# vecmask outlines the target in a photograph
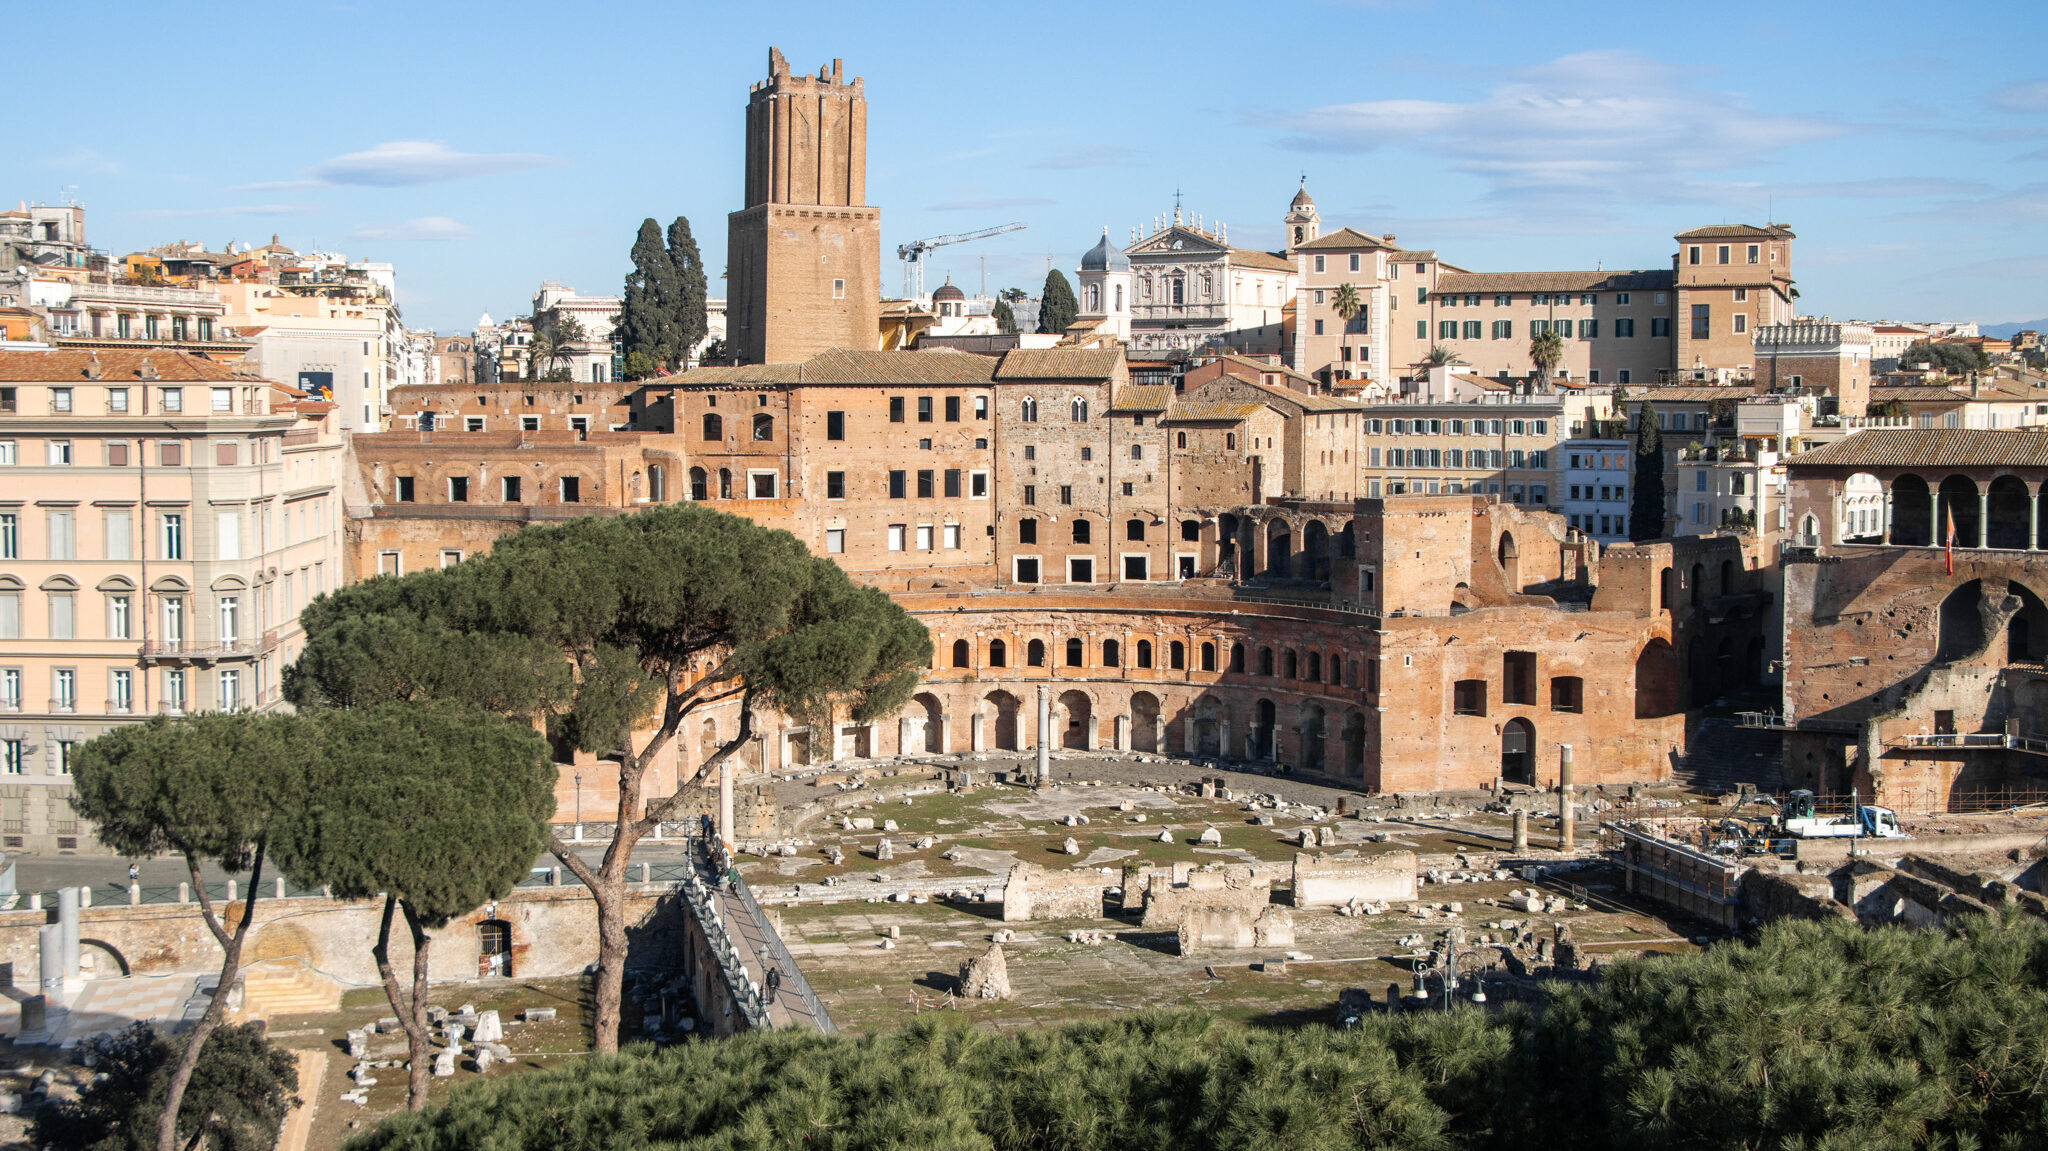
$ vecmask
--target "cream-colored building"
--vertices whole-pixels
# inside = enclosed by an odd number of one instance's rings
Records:
[[[1401,249],[1393,235],[1372,236],[1346,227],[1321,235],[1305,190],[1298,194],[1286,224],[1290,241],[1297,233],[1305,238],[1289,248],[1297,269],[1296,317],[1292,346],[1292,366],[1338,390],[1347,384],[1379,384],[1393,389],[1427,355],[1431,345],[1430,304],[1440,273],[1459,271],[1441,266],[1434,251]],[[1340,288],[1350,284],[1360,309],[1347,319],[1342,310]]]
[[[1672,364],[1671,323],[1673,276],[1667,271],[1483,273],[1445,271],[1429,299],[1427,328],[1433,343],[1451,350],[1461,363],[1488,377],[1526,379],[1537,369],[1529,353],[1532,340],[1546,330],[1558,333],[1564,356],[1552,369],[1552,377],[1588,385],[1649,385]]]
[[[1197,351],[1277,354],[1285,351],[1285,313],[1294,299],[1296,274],[1292,260],[1271,253],[1231,246],[1225,225],[1187,218],[1178,210],[1126,249],[1132,295],[1128,339],[1134,355],[1147,358],[1184,359]],[[1091,311],[1084,296],[1082,312]]]
[[[312,597],[341,583],[342,455],[332,405],[310,401],[234,365],[159,349],[0,352],[0,623],[0,845],[9,850],[70,850],[87,834],[69,803],[69,760],[78,745],[116,726],[157,713],[270,708],[280,704],[280,675],[302,645],[296,617]]]
[[[376,431],[385,427],[388,391],[404,383],[402,368],[409,341],[387,288],[365,277],[349,277],[327,284],[311,279],[293,286],[252,281],[227,281],[214,286],[228,306],[222,322],[240,336],[255,342],[248,358],[263,377],[330,398],[337,406],[338,427],[344,431]]]

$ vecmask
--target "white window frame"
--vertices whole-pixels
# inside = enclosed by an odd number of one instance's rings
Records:
[[[887,550],[896,553],[908,551],[909,531],[909,524],[889,524],[886,530]]]
[[[1031,582],[1035,585],[1044,583],[1044,565],[1042,555],[1038,554],[1013,555],[1012,582],[1023,583],[1018,569],[1021,562],[1029,561],[1037,565],[1038,571],[1038,578]]]
[[[780,492],[779,473],[776,469],[748,469],[747,474],[747,499],[777,499]],[[773,489],[768,496],[756,495],[757,480],[765,476],[769,481]]]
[[[1094,555],[1068,555],[1066,569],[1066,582],[1072,584],[1093,584],[1097,582],[1094,569],[1095,559]],[[1074,578],[1075,564],[1084,563],[1089,565],[1089,579],[1083,580]]]
[[[1150,552],[1119,552],[1118,581],[1143,582],[1151,582]],[[1132,559],[1141,560],[1144,566],[1144,575],[1135,579],[1127,575],[1128,565]]]
[[[989,477],[989,472],[982,470],[968,471],[968,490],[970,499],[983,500],[988,499],[990,490]]]
[[[846,528],[828,528],[825,532],[825,551],[826,555],[844,554]]]

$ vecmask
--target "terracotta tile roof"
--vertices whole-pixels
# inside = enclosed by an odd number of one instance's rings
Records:
[[[1400,250],[1391,254],[1396,261],[1433,261],[1437,259],[1437,254],[1435,250]],[[1444,264],[1440,266],[1445,271],[1464,271],[1454,265]]]
[[[1124,358],[1120,348],[1053,348],[1049,349],[1017,349],[1004,354],[993,376],[999,380],[1052,379],[1099,380],[1114,377]]]
[[[1776,225],[1765,227],[1738,224],[1707,226],[1679,233],[1675,238],[1679,240],[1725,238],[1797,238],[1789,228]]]
[[[1691,403],[1710,402],[1723,399],[1738,400],[1757,393],[1753,387],[1737,385],[1702,385],[1694,386],[1678,385],[1652,388],[1629,395],[1629,402],[1641,401]]]
[[[92,363],[96,355],[102,381],[133,381],[146,378],[143,371],[145,363],[157,373],[156,378],[169,382],[244,380],[259,378],[250,365],[218,361],[185,352],[165,350],[64,350],[50,351],[0,351],[0,381],[70,383],[89,380]]]
[[[1310,251],[1335,249],[1346,250],[1358,248],[1380,249],[1393,247],[1381,238],[1365,234],[1348,227],[1344,227],[1297,246],[1296,250]]]
[[[681,373],[642,381],[642,387],[655,388],[730,387],[787,385],[797,382],[801,365],[791,363],[751,365],[700,367]]]
[[[1456,273],[1446,272],[1438,275],[1436,291],[1443,294],[1478,293],[1669,290],[1674,286],[1675,278],[1671,271],[1655,270],[1651,271],[1596,271]]]
[[[1174,404],[1165,418],[1165,422],[1191,422],[1240,421],[1270,406],[1262,402],[1183,402]]]
[[[1108,410],[1115,412],[1155,412],[1168,410],[1174,395],[1171,387],[1164,385],[1132,385],[1121,389]]]
[[[1228,262],[1233,265],[1279,271],[1293,271],[1296,267],[1291,260],[1271,253],[1248,249],[1230,248]]]
[[[847,351],[835,349],[820,354],[800,365],[799,382],[806,384],[987,384],[993,377],[996,361],[991,357],[952,351]]]
[[[2029,430],[1876,429],[1859,432],[1828,445],[1786,459],[1788,467],[1859,467],[1933,469],[1979,466],[2006,466],[2048,468],[2048,432]]]

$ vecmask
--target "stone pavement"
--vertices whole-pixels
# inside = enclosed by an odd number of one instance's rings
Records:
[[[137,1021],[181,1023],[194,1019],[204,1010],[208,997],[198,993],[199,977],[189,976],[143,977],[85,980],[81,988],[48,1008],[48,1028],[42,1043],[68,1048],[99,1035],[114,1033]],[[0,1034],[21,1042],[19,997],[33,993],[28,989],[16,989],[8,996],[0,996]]]

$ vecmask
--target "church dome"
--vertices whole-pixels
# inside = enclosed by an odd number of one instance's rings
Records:
[[[956,286],[948,279],[942,286],[933,292],[932,299],[935,303],[943,301],[964,301],[966,297],[963,290]]]
[[[1101,238],[1081,259],[1080,271],[1128,272],[1131,267],[1130,259],[1121,249],[1112,245],[1106,227]]]
[[[1314,207],[1314,202],[1306,190],[1304,183],[1293,199],[1290,205],[1290,210],[1297,210]]]

